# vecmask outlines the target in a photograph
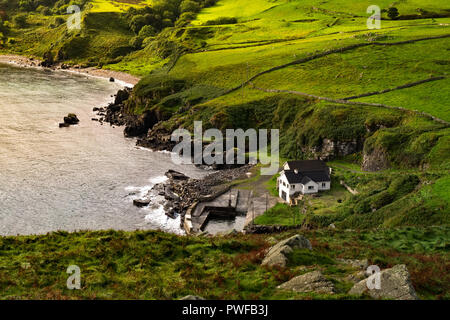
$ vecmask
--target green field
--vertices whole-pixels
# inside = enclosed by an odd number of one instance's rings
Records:
[[[92,6],[91,12],[122,12],[127,10],[131,7],[139,8],[140,7],[144,7],[148,5],[151,5],[152,1],[150,0],[125,0],[121,1],[107,0],[91,0]]]

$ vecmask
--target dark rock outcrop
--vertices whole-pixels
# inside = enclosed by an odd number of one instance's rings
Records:
[[[338,157],[342,157],[359,152],[363,149],[363,141],[357,139],[341,141],[324,138],[320,146],[302,148],[303,153],[307,154],[311,154],[314,158],[323,160],[325,161],[332,160]]]
[[[184,174],[173,170],[170,170],[165,173],[165,174],[169,179],[176,180],[187,180],[190,178]]]
[[[131,93],[131,89],[129,88],[124,88],[126,89],[119,90],[116,95],[115,98],[114,104],[117,105],[123,104],[129,98]]]
[[[141,138],[137,140],[137,145],[143,147],[151,149],[157,151],[167,150],[169,151],[173,150],[173,149],[176,144],[176,142],[171,141],[171,134],[168,130],[161,126],[157,125],[150,130],[149,130],[146,136]]]
[[[387,153],[380,149],[376,149],[368,153],[364,153],[363,157],[362,170],[367,171],[377,171],[387,169],[390,167],[389,161]]]
[[[151,201],[150,199],[135,199],[134,201],[133,199],[133,204],[138,207],[144,207],[149,205]]]
[[[63,123],[59,123],[59,126],[60,128],[65,127],[69,127],[67,126],[78,124],[80,120],[78,118],[75,114],[71,113],[69,113],[65,118],[64,116],[64,121]]]
[[[134,117],[129,117],[125,125],[124,134],[127,137],[135,137],[143,135],[148,133],[148,130],[152,128],[159,120],[156,115],[153,111],[149,110],[144,112],[143,114],[137,117],[133,118]]]

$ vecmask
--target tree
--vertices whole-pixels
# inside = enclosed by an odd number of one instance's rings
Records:
[[[27,18],[26,14],[20,14],[18,15],[17,15],[13,18],[13,22],[16,27],[21,28],[22,28],[26,27],[27,23]]]
[[[396,19],[399,15],[399,12],[397,8],[395,7],[390,7],[387,12],[388,17],[392,20]]]
[[[131,20],[129,24],[130,28],[134,33],[138,34],[141,29],[148,23],[143,15],[135,15]]]
[[[161,26],[161,16],[157,14],[145,14],[144,16],[146,23],[146,25],[150,25],[154,27],[155,29],[159,29]]]
[[[173,20],[168,19],[164,19],[162,22],[162,28],[171,27],[174,25],[172,21]]]
[[[156,33],[156,32],[155,28],[150,25],[145,25],[139,32],[139,37],[140,37],[144,39],[155,35]]]
[[[130,46],[137,50],[141,49],[143,41],[143,40],[140,36],[136,36],[131,39],[129,43]]]
[[[184,12],[192,12],[196,13],[200,11],[200,6],[198,3],[191,0],[185,0],[181,3],[180,7],[180,11],[183,13]]]
[[[182,14],[181,14],[175,24],[176,27],[184,27],[188,25],[189,25],[190,22],[195,19],[196,15],[195,13],[191,12],[186,12]]]

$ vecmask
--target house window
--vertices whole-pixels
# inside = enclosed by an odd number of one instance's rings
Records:
[[[322,183],[322,187],[326,187],[326,183]]]
[[[291,185],[291,189],[294,189],[296,187],[293,185]]]
[[[308,190],[313,190],[314,188],[314,186],[308,186]]]

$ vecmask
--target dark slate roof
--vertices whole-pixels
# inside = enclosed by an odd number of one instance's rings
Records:
[[[307,176],[303,176],[303,178],[301,180],[301,184],[305,185],[306,184],[310,182],[312,180]]]
[[[330,177],[328,169],[325,171],[315,171],[301,172],[301,174],[308,177],[312,180],[316,182],[320,182],[329,181],[331,180]]]
[[[290,184],[299,184],[297,183],[305,184],[312,180],[316,182],[320,182],[329,181],[331,180],[329,174],[326,172],[310,172],[296,173],[292,170],[285,170],[284,173],[287,179]]]
[[[285,170],[284,173],[289,184],[295,184],[302,183],[302,178],[303,180],[304,176],[300,174],[296,174],[293,170]]]
[[[298,160],[294,161],[287,161],[290,170],[294,170],[296,169],[300,171],[318,171],[326,169],[328,170],[328,169],[325,163],[321,160]]]
[[[290,184],[299,184],[297,183],[305,184],[312,180],[318,182],[330,181],[329,169],[323,161],[319,160],[303,160],[299,161],[288,161],[288,164],[291,170],[284,170],[287,179]]]

